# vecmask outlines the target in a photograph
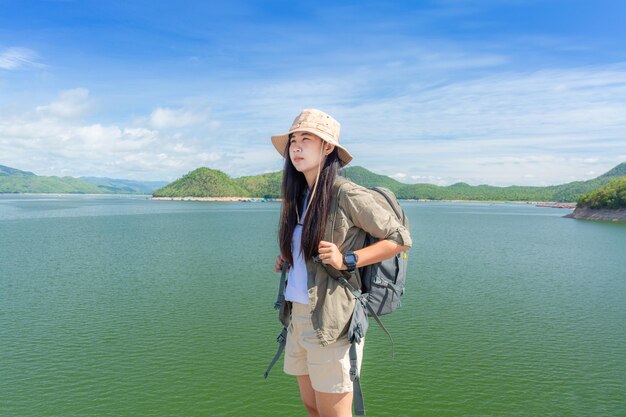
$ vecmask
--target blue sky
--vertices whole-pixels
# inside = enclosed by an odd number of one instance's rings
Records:
[[[626,3],[619,1],[480,1],[183,1],[179,2],[125,1],[0,1],[0,164],[48,175],[89,175],[146,180],[172,180],[202,165],[220,169],[234,177],[280,170],[283,162],[269,142],[270,135],[284,132],[301,109],[316,106],[342,122],[342,141],[355,157],[353,163],[406,182],[491,184],[547,185],[592,178],[626,160],[626,14]]]

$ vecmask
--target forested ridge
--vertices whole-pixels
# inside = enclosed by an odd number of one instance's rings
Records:
[[[587,181],[580,181],[546,187],[518,186],[501,187],[486,185],[471,186],[462,182],[448,186],[439,186],[431,184],[405,184],[387,176],[377,174],[359,166],[343,168],[342,175],[365,187],[381,186],[391,189],[400,199],[457,200],[498,201],[539,201],[576,202],[581,195],[591,192],[609,183],[612,179],[626,174],[626,163],[622,163],[601,176]],[[281,193],[282,172],[276,172],[252,176],[233,178],[218,170],[202,167],[187,174],[180,179],[154,192],[154,197],[218,197],[229,196],[267,198],[279,198]]]
[[[622,163],[604,174],[594,179],[544,187],[516,186],[501,187],[486,185],[473,186],[465,183],[458,183],[448,186],[439,186],[431,184],[406,184],[384,175],[377,174],[359,166],[347,167],[342,170],[342,175],[365,187],[379,186],[389,188],[401,199],[500,201],[530,201],[583,202],[591,207],[606,207],[623,204],[622,180],[613,183],[604,191],[599,190],[615,179],[626,176],[626,163]],[[232,197],[279,198],[281,194],[282,171],[237,178],[232,178],[221,171],[203,166],[190,172],[178,179],[152,192],[154,197]],[[78,178],[72,177],[38,176],[32,173],[0,165],[0,193],[145,193],[155,189],[157,182],[143,182],[86,177]],[[597,195],[592,193],[598,189]]]

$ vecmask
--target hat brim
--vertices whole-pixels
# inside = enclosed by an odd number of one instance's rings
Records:
[[[327,139],[320,132],[312,130],[306,129],[297,129],[281,135],[272,136],[271,140],[278,153],[285,158],[288,157],[286,150],[289,139],[289,135],[294,132],[299,131],[303,131],[308,132],[314,134],[319,137],[326,142],[334,145],[337,149],[339,158],[342,166],[347,165],[353,158],[347,149],[332,140]]]

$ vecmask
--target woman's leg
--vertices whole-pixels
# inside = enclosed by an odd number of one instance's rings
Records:
[[[320,417],[320,414],[318,412],[316,404],[316,391],[314,391],[309,375],[298,375],[297,378],[298,383],[302,400],[307,411],[310,417]]]
[[[311,381],[308,375],[302,375],[297,377],[299,387],[302,400],[307,411],[310,417],[352,417],[352,393],[327,393],[315,391],[312,386]]]
[[[352,392],[342,393],[326,393],[315,391],[315,398],[320,417],[352,417],[352,404],[353,396]]]

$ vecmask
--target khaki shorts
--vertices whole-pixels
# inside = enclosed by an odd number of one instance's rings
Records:
[[[292,302],[291,322],[288,331],[285,349],[284,372],[293,376],[309,375],[314,390],[327,393],[341,393],[352,392],[353,386],[350,376],[350,365],[349,352],[350,344],[346,337],[326,346],[322,346],[312,325],[309,305]],[[360,373],[363,351],[364,339],[357,346],[357,362]]]

